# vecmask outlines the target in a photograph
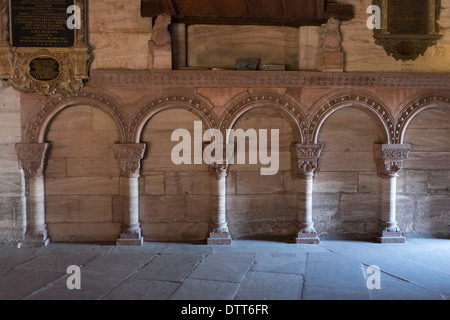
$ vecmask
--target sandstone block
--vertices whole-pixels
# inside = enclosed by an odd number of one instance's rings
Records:
[[[164,172],[158,172],[156,173],[150,174],[146,174],[144,178],[145,180],[145,194],[150,195],[164,195],[165,193],[165,177]]]
[[[150,221],[177,221],[185,219],[186,204],[185,195],[170,195],[166,196],[140,196],[140,211],[141,221],[145,222]]]
[[[49,195],[114,195],[119,193],[119,178],[117,177],[112,178],[106,177],[74,177],[72,178],[47,178],[45,184],[46,194]]]
[[[57,195],[59,196],[46,196],[46,220],[50,223],[67,223],[71,222],[75,223],[84,222],[108,222],[112,221],[112,198],[109,196],[65,196]]]
[[[321,193],[347,192],[348,193],[357,192],[358,182],[358,172],[325,172],[321,171],[321,172],[315,175],[314,182],[314,191]]]

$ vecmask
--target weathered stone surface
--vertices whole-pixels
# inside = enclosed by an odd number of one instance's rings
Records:
[[[209,175],[205,172],[206,173],[201,174],[194,172],[177,172],[173,173],[169,172],[165,172],[165,194],[170,195],[183,194],[192,195],[206,195],[211,193],[211,184]]]
[[[112,204],[113,202],[110,196],[60,196],[62,195],[52,196],[48,195],[47,197],[46,216],[47,223],[59,223],[63,222],[67,223],[88,222],[112,222]]]
[[[49,223],[48,225],[49,235],[54,242],[91,242],[95,243],[99,242],[110,243],[115,243],[116,240],[121,230],[121,224],[117,223],[95,223],[91,222],[87,223],[83,222],[79,222],[75,223]]]
[[[112,177],[75,177],[73,178],[52,178],[46,179],[46,194],[49,195],[113,195],[119,193],[119,177],[110,178]]]
[[[358,180],[358,174],[355,172],[321,172],[316,174],[314,180],[314,191],[318,193],[325,193],[344,192],[348,193],[357,192]]]
[[[186,200],[184,195],[172,195],[168,196],[140,196],[140,205],[141,221],[177,221],[181,220],[185,218],[185,210]]]
[[[165,193],[165,177],[164,173],[162,173],[156,172],[158,173],[148,174],[146,175],[143,180],[145,180],[145,194],[150,195],[164,195]]]
[[[209,223],[205,222],[151,222],[142,222],[142,232],[145,241],[176,241],[187,242],[185,241],[194,242],[204,242],[208,235],[209,229]]]
[[[236,172],[236,183],[237,187],[236,192],[239,195],[269,194],[274,194],[283,192],[283,172],[270,176],[262,176],[259,171],[245,172]]]

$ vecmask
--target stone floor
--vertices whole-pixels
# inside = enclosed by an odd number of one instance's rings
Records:
[[[341,241],[322,241],[320,245],[297,245],[279,242],[259,241],[234,241],[231,246],[217,246],[167,243],[146,243],[141,247],[130,248],[100,245],[66,244],[51,243],[47,248],[32,249],[28,248],[18,249],[10,245],[0,246],[0,299],[36,299],[43,300],[76,299],[190,300],[394,300],[450,300],[450,240],[428,239],[409,239],[406,244],[379,244],[367,242]],[[81,290],[68,290],[67,281],[73,275],[66,273],[69,265],[81,266]],[[369,289],[367,284],[376,284],[368,266],[380,267],[380,289]]]

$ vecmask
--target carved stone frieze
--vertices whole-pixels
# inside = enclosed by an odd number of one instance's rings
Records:
[[[368,87],[391,88],[443,88],[450,88],[450,75],[446,74],[426,73],[381,73],[377,74],[365,72],[351,73],[316,72],[276,71],[237,71],[171,70],[92,70],[90,74],[90,84],[96,86],[145,88],[150,87],[176,88],[187,87],[205,87],[210,88],[221,87],[264,88],[276,88],[283,87],[287,88],[310,87]]]
[[[136,178],[140,176],[140,162],[143,157],[146,148],[146,144],[115,144],[114,146],[116,158],[119,160],[120,172],[120,177],[131,178]]]

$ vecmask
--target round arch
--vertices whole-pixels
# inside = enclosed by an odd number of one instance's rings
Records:
[[[435,108],[442,106],[450,107],[450,96],[445,95],[441,93],[429,93],[427,94],[421,95],[414,98],[408,102],[399,115],[396,120],[395,127],[395,132],[394,139],[395,143],[403,144],[407,128],[412,120],[420,113],[428,109]]]
[[[318,143],[318,137],[322,126],[329,116],[340,109],[347,107],[351,107],[359,109],[367,113],[375,119],[386,143],[391,142],[394,131],[395,122],[391,113],[382,101],[372,96],[365,93],[358,93],[344,92],[331,95],[321,100],[313,109],[314,110],[309,120],[308,139],[308,143]]]
[[[114,100],[109,97],[100,94],[84,91],[73,94],[59,95],[55,96],[39,107],[39,108],[31,119],[27,127],[26,136],[26,143],[44,143],[47,131],[51,122],[57,115],[60,112],[66,108],[74,106],[84,105],[99,108],[111,117],[115,123],[119,132],[120,142],[126,142],[126,133],[128,125],[128,120],[125,113],[121,109],[120,105]]]
[[[131,118],[129,137],[130,142],[135,143],[139,143],[144,128],[147,122],[155,115],[165,110],[177,108],[188,110],[197,116],[209,130],[218,126],[218,121],[217,117],[213,111],[213,108],[206,102],[196,97],[192,97],[178,94],[172,94],[170,95],[164,95],[148,98],[139,104],[140,106]]]
[[[251,110],[257,108],[269,108],[274,110],[281,114],[285,120],[289,123],[293,131],[294,139],[298,142],[305,142],[305,130],[307,122],[306,117],[297,103],[287,97],[272,93],[255,93],[233,99],[226,109],[220,121],[220,129],[226,136],[226,141],[230,140],[227,133],[235,124],[242,115]]]

